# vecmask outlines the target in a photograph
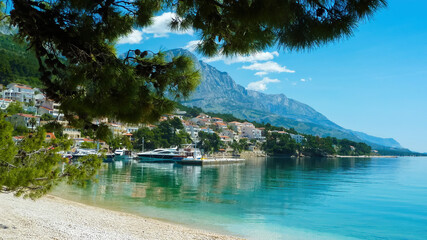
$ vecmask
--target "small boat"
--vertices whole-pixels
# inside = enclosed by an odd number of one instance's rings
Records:
[[[180,156],[175,157],[173,158],[174,162],[178,163],[194,161],[201,161],[202,159],[202,155],[200,149],[196,148],[194,148],[190,146],[190,147],[185,148],[180,150]]]
[[[114,162],[114,157],[117,156],[113,153],[105,153],[104,155],[105,157],[103,158],[103,162]]]
[[[177,148],[160,148],[152,151],[143,152],[136,154],[139,158],[140,162],[167,162],[171,163],[174,162],[173,158],[176,157],[180,156],[180,153]]]
[[[128,161],[132,160],[132,152],[130,150],[124,149],[116,149],[114,153],[114,161]]]
[[[73,158],[85,157],[84,156],[95,154],[94,155],[98,154],[96,153],[98,152],[94,149],[78,149],[73,153],[72,154]]]

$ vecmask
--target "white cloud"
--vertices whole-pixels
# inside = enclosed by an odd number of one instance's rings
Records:
[[[154,34],[153,38],[164,37],[168,37],[170,33],[181,34],[186,34],[193,35],[193,30],[189,29],[185,31],[172,31],[170,28],[169,23],[170,25],[172,19],[177,17],[178,16],[174,13],[170,12],[166,12],[159,16],[153,17],[153,24],[147,27],[142,30],[144,33],[150,34]]]
[[[303,78],[299,80],[302,82],[306,82],[307,80]]]
[[[202,41],[198,40],[194,40],[189,42],[188,42],[186,46],[183,48],[191,51],[195,51],[197,47],[197,45]]]
[[[262,76],[268,74],[267,72],[262,71],[261,72],[257,72],[253,75],[259,76]]]
[[[280,73],[282,72],[293,73],[296,71],[288,69],[286,66],[281,66],[277,63],[272,61],[267,61],[269,62],[260,63],[256,62],[250,65],[241,67],[244,69],[252,70],[256,70],[266,72],[276,72]]]
[[[144,38],[143,36],[143,32],[135,29],[133,29],[133,31],[129,34],[126,36],[119,39],[117,43],[120,44],[137,44],[141,42]]]
[[[223,55],[219,55],[214,57],[208,58],[203,59],[203,61],[208,62],[222,61],[227,64],[230,64],[242,62],[249,62],[264,61],[271,60],[275,57],[279,56],[279,54],[276,50],[272,52],[257,52],[253,54],[245,55],[239,55],[232,57],[227,57]]]
[[[191,29],[184,31],[172,31],[169,25],[171,23],[172,19],[177,17],[176,13],[166,12],[159,16],[152,17],[153,24],[140,30],[135,29],[128,35],[123,37],[118,40],[118,44],[137,44],[141,42],[144,38],[148,39],[149,37],[143,35],[151,35],[155,38],[164,37],[168,37],[170,33],[176,34],[180,34],[180,35],[184,34],[193,35],[194,31]]]
[[[254,82],[249,83],[246,89],[250,90],[261,91],[265,91],[267,88],[267,84],[270,83],[277,83],[281,81],[277,79],[271,79],[267,77],[264,77],[262,80]]]
[[[305,79],[305,78],[300,79],[301,82],[307,82],[312,80],[311,76],[310,78]]]

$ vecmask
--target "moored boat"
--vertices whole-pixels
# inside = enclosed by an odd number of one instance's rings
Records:
[[[105,153],[103,158],[103,162],[114,162],[114,160],[115,154],[113,153]]]
[[[180,154],[180,156],[174,157],[173,160],[178,163],[192,161],[201,161],[202,157],[202,155],[200,149],[196,148],[194,148],[191,146],[189,146],[189,147],[181,149],[179,152]]]
[[[114,153],[114,161],[128,161],[132,160],[132,152],[130,150],[124,149],[116,149]]]
[[[177,148],[160,148],[151,151],[143,152],[136,154],[139,158],[140,162],[174,162],[173,158],[181,155]]]

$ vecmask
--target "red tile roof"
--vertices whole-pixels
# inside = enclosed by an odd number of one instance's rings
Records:
[[[16,85],[17,88],[19,88],[33,90],[31,87],[29,87],[21,85]]]
[[[18,115],[25,117],[32,118],[36,118],[36,117],[30,114],[18,113]]]
[[[5,101],[14,101],[10,99],[0,98],[0,100]]]
[[[43,106],[39,107],[42,108],[43,108],[47,110],[51,111],[54,110]]]
[[[53,134],[55,133],[46,133],[46,138],[52,139],[56,139],[55,135]]]

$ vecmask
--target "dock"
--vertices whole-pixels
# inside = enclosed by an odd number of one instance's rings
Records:
[[[184,165],[209,165],[222,164],[241,163],[245,162],[245,159],[237,158],[205,158],[207,159],[195,160],[189,160],[177,161],[176,163]]]

